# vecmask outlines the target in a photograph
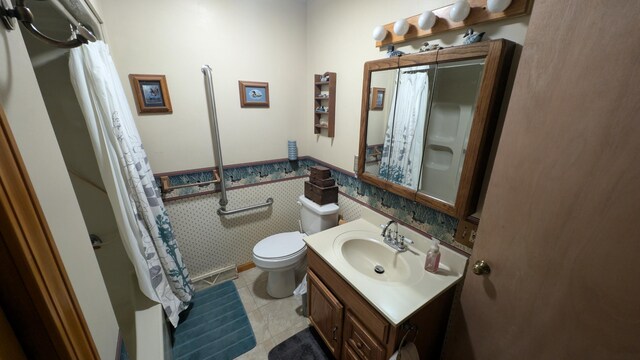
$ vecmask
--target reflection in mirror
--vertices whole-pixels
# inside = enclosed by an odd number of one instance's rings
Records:
[[[369,101],[368,121],[366,143],[366,158],[364,172],[379,177],[385,134],[389,121],[389,116],[392,106],[392,101],[395,97],[395,84],[398,74],[398,69],[390,69],[392,70],[377,71],[371,72],[371,87],[369,93],[370,98]]]
[[[435,65],[424,65],[414,67],[400,68],[396,85],[395,98],[392,102],[393,106],[389,115],[390,120],[385,131],[380,171],[380,177],[415,190],[418,186],[420,174],[420,167],[424,145],[424,133],[426,121],[429,113],[429,102],[431,90],[435,77]]]
[[[414,189],[418,188],[424,141],[424,130],[429,111],[429,102],[430,94],[435,78],[435,65],[424,65],[413,67],[373,72],[371,78],[367,134],[367,158],[365,164],[365,172],[407,187]]]
[[[474,114],[484,67],[484,59],[463,61],[439,65],[432,98],[431,109],[425,143],[421,177],[419,183],[419,191],[450,204],[455,204],[459,184],[464,162],[465,155]]]

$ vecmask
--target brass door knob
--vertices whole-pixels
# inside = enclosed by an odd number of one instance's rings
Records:
[[[483,275],[490,274],[491,270],[491,269],[488,263],[483,260],[477,260],[473,267],[473,273],[477,275]]]

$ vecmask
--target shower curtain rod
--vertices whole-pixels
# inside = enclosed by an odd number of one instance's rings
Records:
[[[45,35],[37,29],[33,23],[34,19],[34,15],[26,5],[26,0],[17,0],[15,8],[10,8],[10,2],[8,5],[4,0],[0,0],[0,17],[6,29],[10,31],[15,29],[12,19],[15,18],[34,36],[38,39],[50,45],[61,48],[74,48],[90,42],[95,42],[97,39],[94,34],[79,22],[75,25],[75,29],[72,29],[72,35],[76,35],[74,39],[66,41],[57,40]],[[68,19],[73,18],[66,10],[62,10],[59,4],[54,4]]]

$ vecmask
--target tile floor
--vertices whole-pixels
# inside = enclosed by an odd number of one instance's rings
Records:
[[[268,358],[268,352],[275,346],[308,326],[308,319],[302,315],[302,298],[293,296],[282,299],[276,299],[269,296],[266,291],[267,273],[255,268],[240,273],[238,278],[234,281],[251,323],[256,339],[257,344],[255,348],[237,358],[241,360],[264,360]],[[301,269],[295,273],[298,283],[302,278],[305,269]]]

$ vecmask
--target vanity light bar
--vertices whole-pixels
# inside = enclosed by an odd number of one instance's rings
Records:
[[[437,34],[460,29],[467,28],[473,25],[526,15],[530,13],[533,4],[533,0],[513,0],[503,12],[491,12],[488,8],[488,0],[468,0],[470,7],[470,11],[467,17],[463,21],[455,22],[450,19],[451,8],[456,4],[451,4],[432,11],[436,16],[435,24],[430,28],[424,30],[419,26],[421,14],[415,15],[406,19],[409,25],[407,32],[400,36],[394,32],[394,26],[397,21],[380,26],[374,33],[374,37],[376,41],[376,47],[382,47],[388,45],[397,44],[430,36]]]

